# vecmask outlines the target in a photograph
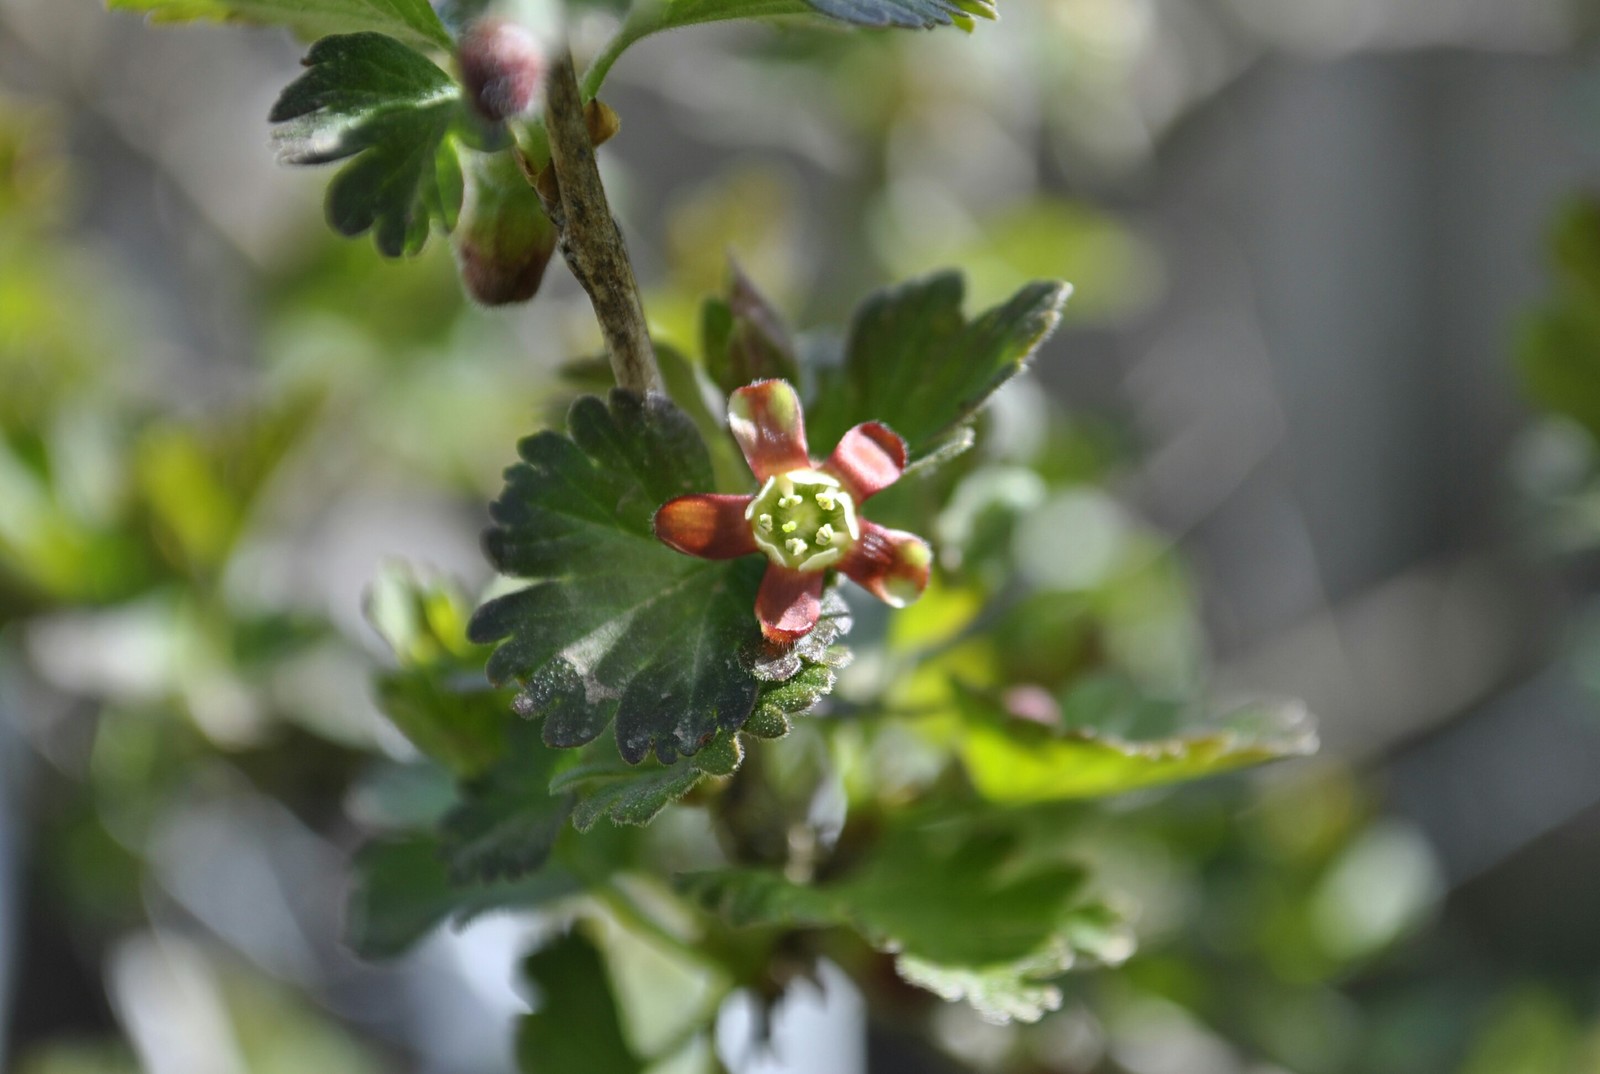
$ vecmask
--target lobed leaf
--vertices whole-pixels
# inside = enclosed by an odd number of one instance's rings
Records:
[[[815,398],[807,406],[808,433],[815,444],[834,443],[851,426],[867,419],[885,422],[906,440],[914,466],[917,461],[964,443],[958,432],[998,388],[1022,370],[1035,351],[1053,331],[1072,288],[1061,282],[1040,282],[1029,285],[1004,304],[968,321],[961,310],[966,285],[958,272],[944,272],[875,293],[860,307],[852,323],[842,365],[822,372]]]
[[[423,47],[451,48],[451,37],[427,0],[107,0],[108,9],[145,13],[153,22],[182,22],[198,20],[231,21],[284,26],[307,38],[369,31],[385,34]]]
[[[507,487],[491,509],[494,525],[485,539],[490,558],[502,573],[534,581],[529,587],[491,601],[478,610],[469,628],[473,641],[500,643],[487,664],[492,682],[519,684],[521,712],[543,719],[543,741],[557,747],[583,746],[613,723],[620,756],[635,765],[653,750],[665,764],[743,726],[754,707],[760,686],[739,655],[759,640],[753,600],[766,564],[756,557],[714,563],[673,552],[654,537],[650,521],[657,506],[676,496],[713,487],[707,451],[691,421],[662,396],[640,397],[618,390],[607,403],[585,396],[572,405],[566,435],[545,431],[518,445],[523,462],[507,470]]]
[[[595,756],[557,775],[550,785],[551,794],[570,794],[576,803],[572,811],[573,826],[585,833],[603,818],[619,825],[644,826],[656,818],[670,804],[682,798],[707,777],[731,775],[743,761],[743,747],[735,733],[721,734],[696,755],[673,764],[628,764],[614,754],[608,755],[609,742]]]
[[[378,33],[365,32],[323,38],[312,47],[305,61],[308,70],[282,93],[270,115],[279,158],[290,164],[321,164],[354,157],[335,177],[328,190],[327,213],[330,225],[342,235],[355,236],[371,230],[380,252],[389,258],[418,253],[426,241],[433,221],[438,220],[447,231],[454,227],[464,198],[464,177],[452,132],[465,120],[464,106],[456,82],[434,63],[402,42]]]
[[[735,869],[690,875],[680,881],[685,892],[735,926],[851,927],[876,949],[896,954],[897,969],[906,979],[969,1002],[991,1020],[1034,1020],[1060,1003],[1060,992],[1047,982],[1084,958],[1119,959],[1128,954],[1128,939],[1115,915],[1085,893],[1086,876],[1078,866],[1030,854],[1003,818],[928,815],[899,821],[888,828],[858,869],[835,882],[814,886],[795,883],[775,870]]]

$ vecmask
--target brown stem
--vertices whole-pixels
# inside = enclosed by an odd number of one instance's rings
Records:
[[[613,217],[601,181],[570,50],[563,48],[553,61],[546,82],[546,124],[560,203],[548,206],[560,236],[560,248],[571,271],[588,294],[603,333],[617,385],[641,394],[661,390],[661,381],[633,270],[618,226]]]

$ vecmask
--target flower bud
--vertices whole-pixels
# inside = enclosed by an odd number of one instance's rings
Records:
[[[497,17],[478,19],[463,35],[458,46],[458,62],[468,99],[483,117],[495,123],[524,114],[532,107],[538,97],[545,70],[545,53],[534,32],[515,20]]]
[[[466,204],[452,240],[462,281],[470,296],[483,305],[496,306],[525,302],[535,296],[557,243],[556,231],[511,152],[480,157],[468,168],[469,188]]]

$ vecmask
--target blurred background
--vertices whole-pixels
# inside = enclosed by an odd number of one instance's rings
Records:
[[[952,263],[967,268],[974,309],[1041,275],[1075,281],[1069,317],[993,430],[1007,451],[1061,414],[1096,490],[1055,504],[1027,566],[1083,588],[1130,535],[1176,550],[1177,582],[1128,599],[1163,601],[1164,629],[1129,641],[1154,676],[1303,697],[1322,722],[1322,756],[1108,810],[1103,865],[1137,895],[1141,953],[1123,968],[1073,977],[1064,1012],[1029,1030],[985,1026],[953,1007],[938,1043],[972,1068],[1146,1074],[1557,1074],[1600,1070],[1600,615],[1595,603],[1596,439],[1561,388],[1530,403],[1518,380],[1556,303],[1592,301],[1562,273],[1600,249],[1600,223],[1574,208],[1600,166],[1600,73],[1585,43],[1600,14],[1573,0],[1010,0],[975,33],[883,34],[749,27],[693,29],[644,42],[619,63],[605,94],[624,122],[604,161],[660,338],[693,350],[699,299],[722,286],[728,249],[802,329],[837,327],[870,288]],[[265,117],[304,49],[282,32],[234,27],[150,28],[88,0],[0,0],[0,1062],[21,1074],[258,1074],[283,1070],[509,1072],[514,965],[530,924],[490,917],[380,966],[356,960],[339,942],[346,859],[366,831],[405,808],[408,746],[373,707],[367,680],[384,649],[362,618],[362,592],[395,557],[429,564],[475,590],[488,582],[477,539],[515,440],[560,410],[562,363],[598,344],[582,295],[560,268],[532,307],[490,314],[463,302],[446,242],[401,265],[330,233],[321,218],[325,175],[275,164]],[[785,1016],[802,1044],[738,1068],[839,1074],[945,1070],[928,1045],[871,1025],[840,981]],[[609,17],[595,11],[580,37],[597,46]]]

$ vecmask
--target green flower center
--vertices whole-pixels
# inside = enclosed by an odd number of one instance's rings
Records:
[[[768,479],[745,512],[757,545],[773,563],[793,570],[820,571],[838,562],[861,536],[852,499],[837,479],[815,470],[794,470]]]

